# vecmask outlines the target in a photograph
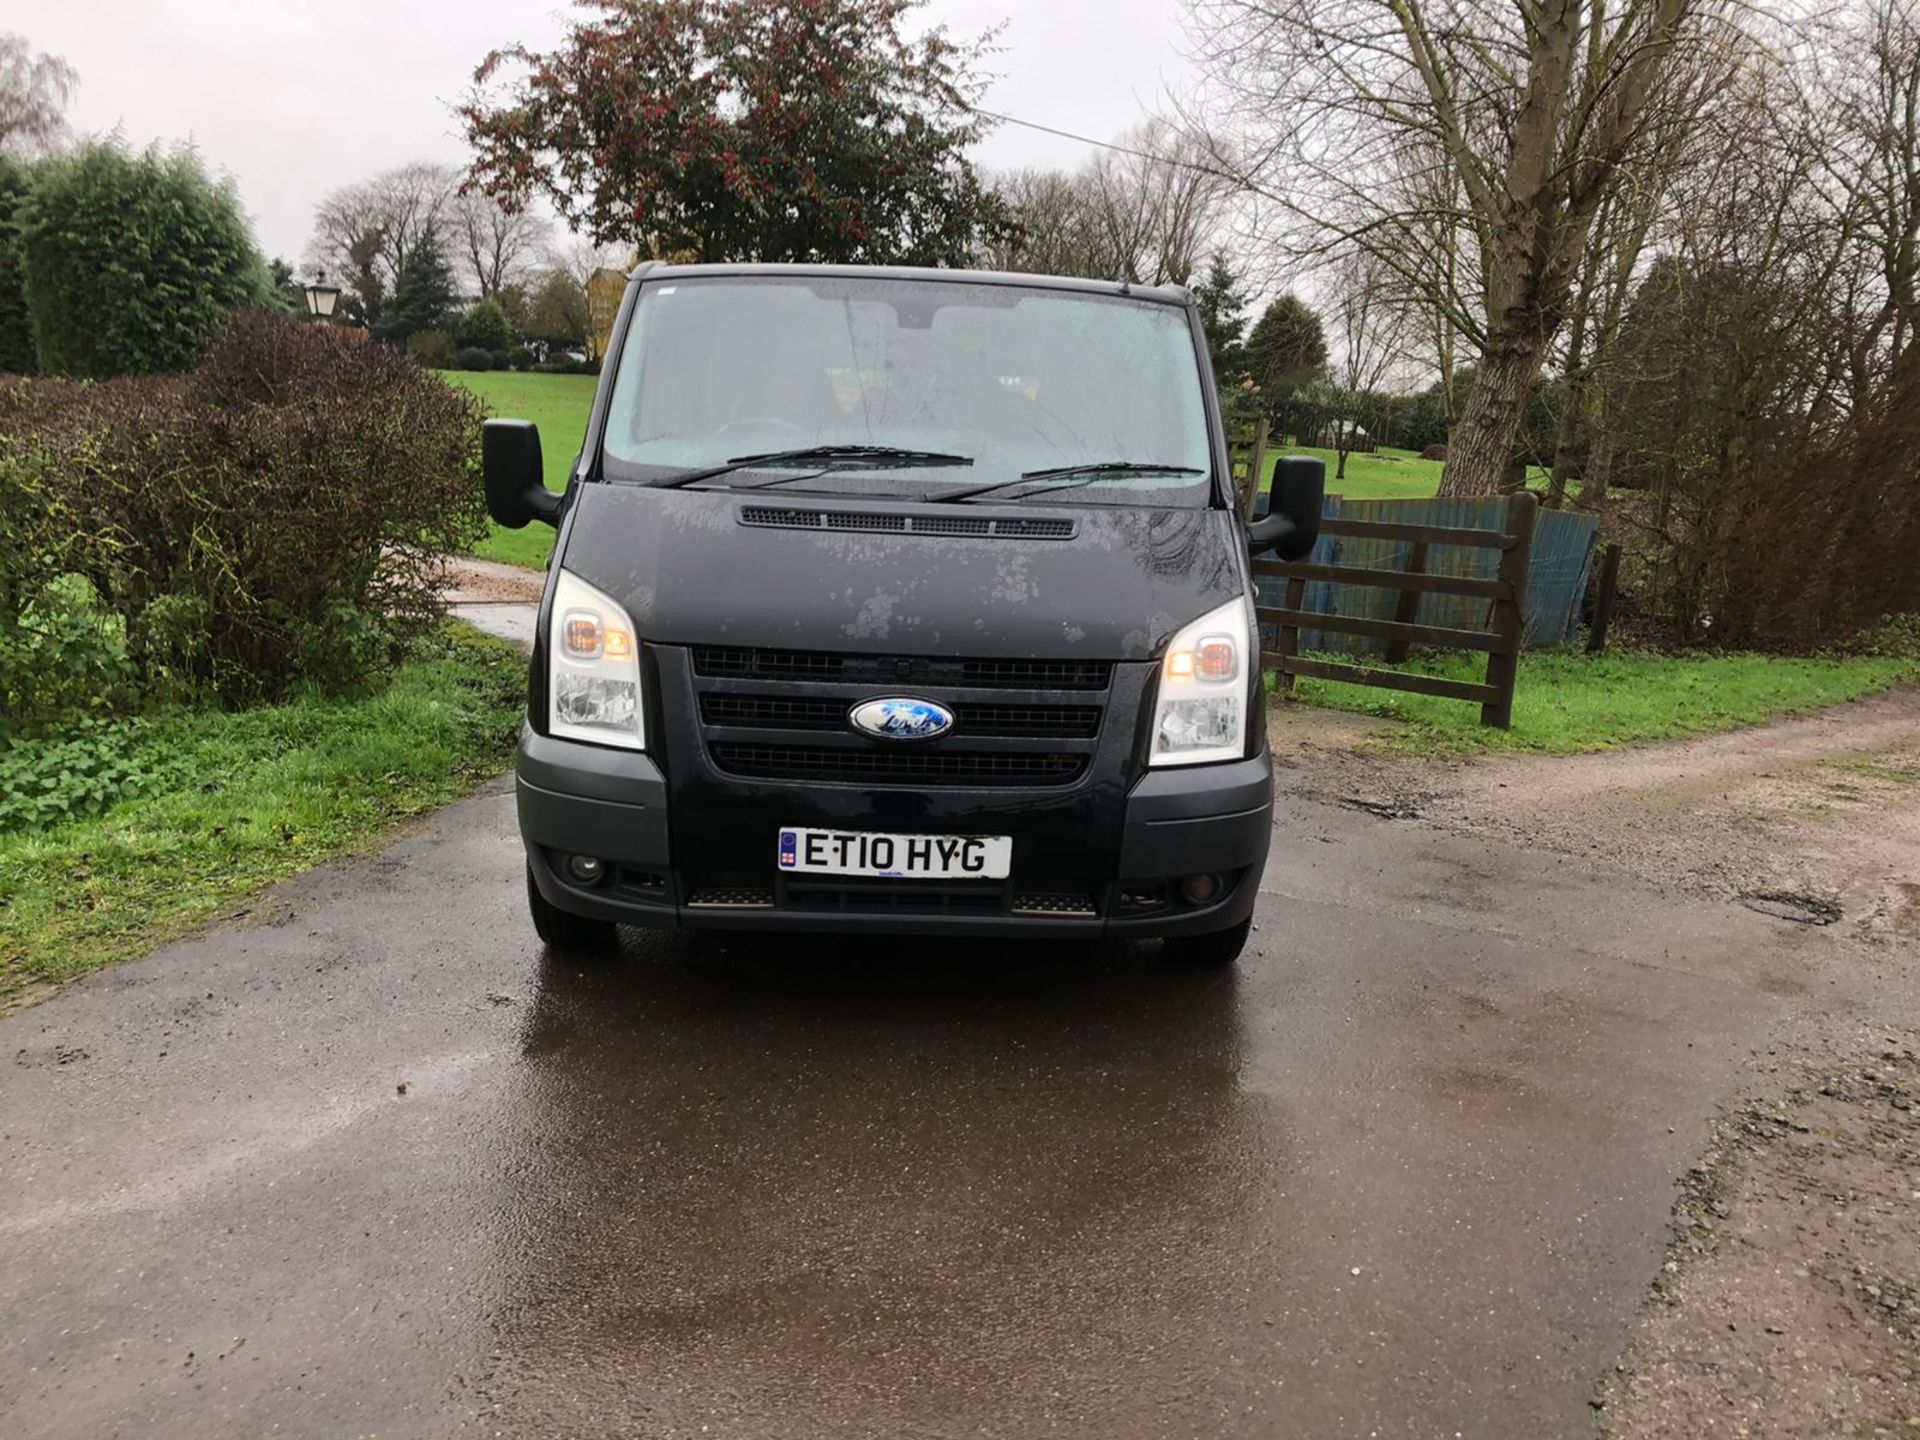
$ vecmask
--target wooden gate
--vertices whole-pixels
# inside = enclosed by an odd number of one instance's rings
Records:
[[[1408,569],[1386,570],[1327,564],[1259,560],[1253,573],[1285,580],[1285,606],[1257,610],[1259,619],[1278,627],[1278,650],[1262,656],[1264,665],[1277,671],[1281,691],[1291,690],[1295,676],[1308,676],[1480,703],[1483,724],[1506,728],[1511,724],[1514,683],[1525,630],[1523,609],[1538,501],[1524,490],[1510,496],[1502,530],[1325,518],[1320,525],[1325,534],[1411,543]],[[1357,634],[1387,640],[1390,655],[1403,655],[1410,645],[1486,653],[1485,680],[1475,683],[1307,657],[1298,652],[1303,628]],[[1392,620],[1304,610],[1306,587],[1310,580],[1388,588],[1402,592]],[[1418,623],[1418,605],[1423,593],[1484,598],[1488,603],[1487,627],[1478,630]],[[1433,546],[1465,546],[1500,551],[1495,577],[1485,578],[1425,573],[1426,550]]]

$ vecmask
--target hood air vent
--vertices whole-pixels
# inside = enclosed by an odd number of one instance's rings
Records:
[[[747,526],[852,532],[880,532],[933,536],[1064,540],[1076,533],[1073,520],[1041,517],[998,517],[828,510],[747,505],[740,509],[739,522]]]

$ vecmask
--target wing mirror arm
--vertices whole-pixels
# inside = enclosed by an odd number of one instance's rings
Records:
[[[504,527],[517,530],[536,519],[557,527],[565,495],[549,491],[545,486],[541,444],[537,426],[528,420],[498,419],[483,422],[482,466],[487,508],[493,519]]]
[[[1325,484],[1325,464],[1318,458],[1303,456],[1281,456],[1276,463],[1269,493],[1268,514],[1247,524],[1247,536],[1250,552],[1255,555],[1271,552],[1281,560],[1301,560],[1310,555],[1318,539]]]
[[[1291,519],[1284,514],[1271,513],[1248,523],[1247,534],[1250,551],[1255,554],[1276,550],[1296,534],[1296,529]]]

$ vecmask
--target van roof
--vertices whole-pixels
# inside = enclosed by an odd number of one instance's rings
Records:
[[[929,267],[774,263],[748,263],[679,264],[645,260],[628,277],[634,280],[654,280],[672,277],[816,277],[976,284],[1048,288],[1126,297],[1184,306],[1192,304],[1191,291],[1180,285],[1142,285],[1111,281],[1024,273]]]

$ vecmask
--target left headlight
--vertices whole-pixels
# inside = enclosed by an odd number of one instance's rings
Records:
[[[1149,765],[1168,766],[1236,760],[1244,757],[1249,687],[1248,667],[1253,664],[1253,618],[1247,600],[1238,599],[1194,620],[1174,636],[1161,663]]]
[[[617,602],[563,568],[556,575],[549,634],[549,730],[554,736],[637,750],[645,747],[637,636],[629,616]]]

